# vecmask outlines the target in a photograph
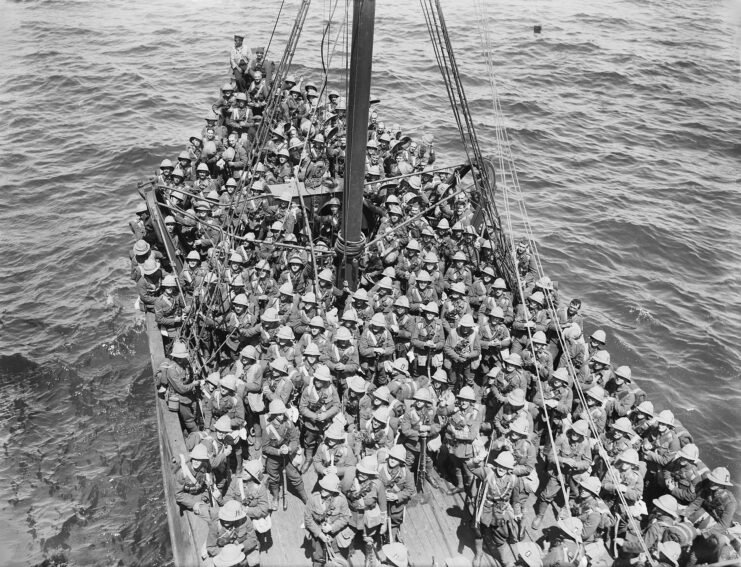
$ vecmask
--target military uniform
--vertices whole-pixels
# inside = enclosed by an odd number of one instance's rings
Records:
[[[304,525],[311,537],[312,547],[312,567],[322,567],[326,561],[326,546],[330,545],[337,551],[336,535],[347,527],[350,520],[350,512],[346,498],[343,494],[332,494],[324,500],[319,492],[315,492],[310,496],[304,511]],[[322,530],[323,524],[328,526],[327,533]],[[330,538],[329,543],[325,540],[326,535]]]
[[[268,477],[268,486],[274,502],[278,501],[280,489],[282,482],[282,472],[285,468],[288,485],[292,487],[296,494],[305,503],[307,498],[300,472],[293,462],[299,449],[299,433],[297,427],[288,419],[281,423],[274,419],[268,422],[265,428],[262,451],[266,458],[266,470]],[[285,445],[289,447],[288,454],[282,454],[280,448]]]

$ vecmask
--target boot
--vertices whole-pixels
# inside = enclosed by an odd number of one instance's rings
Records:
[[[538,530],[542,524],[546,511],[548,507],[548,503],[538,499],[535,506],[536,512],[537,514],[532,523],[532,529]]]
[[[279,495],[279,491],[276,489],[275,491],[271,491],[270,498],[270,509],[273,511],[277,511],[279,507],[280,496]]]
[[[484,556],[483,551],[483,538],[474,538],[475,550],[475,555],[473,561],[473,567],[481,567],[483,560]]]
[[[465,488],[462,471],[457,467],[455,472],[456,476],[456,486],[452,489],[448,491],[448,495],[462,494],[465,490]]]
[[[365,556],[364,567],[375,567],[375,552],[373,540],[370,538],[364,538],[364,550]]]
[[[310,468],[312,466],[314,453],[314,448],[306,448],[304,457],[305,459],[300,471],[302,475],[306,473]]]

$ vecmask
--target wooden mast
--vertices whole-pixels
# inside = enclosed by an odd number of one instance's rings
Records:
[[[337,239],[336,248],[340,255],[340,262],[338,272],[338,284],[346,280],[353,291],[358,287],[358,259],[363,250],[365,240],[361,231],[363,220],[363,198],[365,175],[365,161],[367,148],[371,77],[374,33],[375,0],[354,0],[348,100],[347,101],[347,137],[346,164],[343,192],[343,220],[341,234]]]

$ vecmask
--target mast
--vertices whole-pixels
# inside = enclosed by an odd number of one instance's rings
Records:
[[[358,282],[358,258],[364,249],[365,239],[361,231],[363,218],[363,198],[365,175],[365,159],[367,148],[368,124],[374,31],[375,0],[354,0],[348,100],[347,101],[347,140],[346,163],[343,192],[343,220],[341,234],[336,241],[336,249],[341,256],[338,272],[338,284],[347,281],[351,290],[355,290]]]

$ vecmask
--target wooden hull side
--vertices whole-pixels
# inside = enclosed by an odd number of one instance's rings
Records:
[[[178,567],[192,567],[204,565],[197,542],[205,543],[207,534],[207,524],[190,512],[183,512],[175,501],[176,486],[173,470],[173,459],[179,460],[179,454],[187,454],[178,413],[169,411],[165,400],[155,394],[155,401],[159,435],[159,445],[165,501],[174,565]],[[164,359],[164,352],[162,338],[152,313],[146,313],[146,322],[153,373],[157,370]]]

